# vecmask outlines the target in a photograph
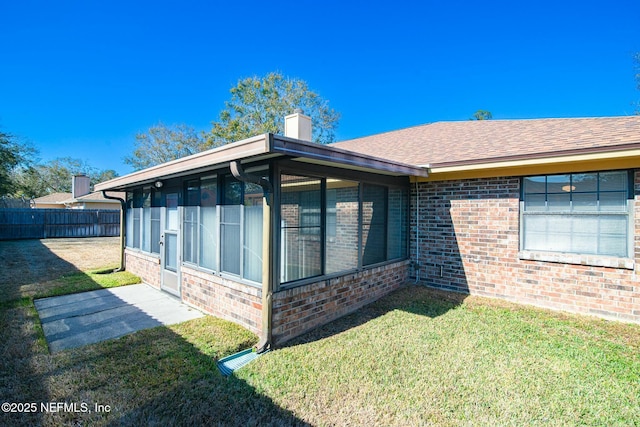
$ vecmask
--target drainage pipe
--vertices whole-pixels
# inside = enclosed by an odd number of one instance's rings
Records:
[[[103,197],[106,199],[119,201],[121,205],[120,214],[120,264],[118,268],[114,272],[125,271],[125,258],[124,254],[125,250],[125,241],[126,219],[125,213],[126,211],[126,200],[116,197],[107,195],[106,191],[104,189],[102,192]]]
[[[273,240],[273,234],[271,228],[271,208],[273,204],[273,187],[270,181],[265,178],[259,176],[246,173],[243,169],[239,161],[231,161],[230,168],[233,176],[237,179],[243,182],[256,184],[261,186],[263,191],[263,223],[262,270],[262,331],[260,340],[256,346],[256,352],[261,353],[270,349],[272,340],[272,320],[273,286],[272,269],[273,257],[271,249]]]

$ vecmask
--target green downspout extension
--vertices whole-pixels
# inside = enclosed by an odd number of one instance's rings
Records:
[[[273,203],[273,185],[265,178],[245,173],[239,161],[231,161],[230,168],[233,176],[237,179],[244,182],[253,183],[261,186],[263,190],[263,234],[262,257],[263,261],[262,270],[262,330],[259,342],[256,346],[257,353],[261,353],[270,349],[272,338],[272,307],[273,283],[271,271],[273,258],[271,249],[273,240],[271,229],[271,210]]]
[[[125,269],[125,258],[124,254],[125,250],[125,225],[126,218],[125,214],[126,210],[126,203],[123,199],[116,197],[107,195],[103,189],[102,194],[105,199],[120,201],[121,206],[120,213],[120,267],[113,272],[124,271]]]

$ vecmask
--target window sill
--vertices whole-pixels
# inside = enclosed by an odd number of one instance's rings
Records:
[[[593,255],[575,254],[569,253],[551,252],[531,251],[525,250],[518,253],[519,260],[525,260],[549,262],[578,265],[616,268],[623,269],[634,270],[635,266],[635,261],[630,258],[624,258],[609,256]]]

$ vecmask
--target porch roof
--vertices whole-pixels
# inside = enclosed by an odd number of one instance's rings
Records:
[[[152,183],[159,180],[174,178],[221,168],[232,161],[240,160],[247,163],[273,158],[286,157],[294,160],[311,164],[326,165],[393,176],[413,176],[428,177],[428,171],[422,167],[351,151],[341,148],[308,142],[273,134],[264,134],[178,159],[97,184],[94,190],[102,191],[125,190],[132,187]]]

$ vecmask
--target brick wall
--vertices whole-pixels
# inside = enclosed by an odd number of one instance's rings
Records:
[[[125,262],[126,270],[140,277],[142,281],[159,289],[160,288],[161,272],[160,257],[147,254],[145,254],[135,250],[125,249]]]
[[[234,322],[260,335],[262,323],[262,290],[256,287],[240,283],[208,273],[202,272],[182,265],[182,300],[186,303],[196,307],[214,316]]]
[[[640,322],[640,283],[633,269],[628,269],[630,263],[615,258],[598,260],[609,267],[582,265],[598,257],[578,258],[570,256],[556,256],[553,263],[519,251],[519,217],[520,179],[516,177],[477,179],[418,183],[419,199],[415,198],[415,187],[412,191],[411,234],[410,238],[412,259],[418,255],[420,269],[411,274],[418,274],[423,284],[437,288],[504,299],[543,307],[616,319]],[[640,253],[640,173],[636,172],[635,255],[636,264]],[[418,208],[419,235],[416,235],[416,204]]]
[[[361,307],[378,299],[405,283],[409,273],[409,260],[378,267],[351,274],[277,292],[273,295],[273,334],[274,344],[278,345],[296,336],[354,311]]]

